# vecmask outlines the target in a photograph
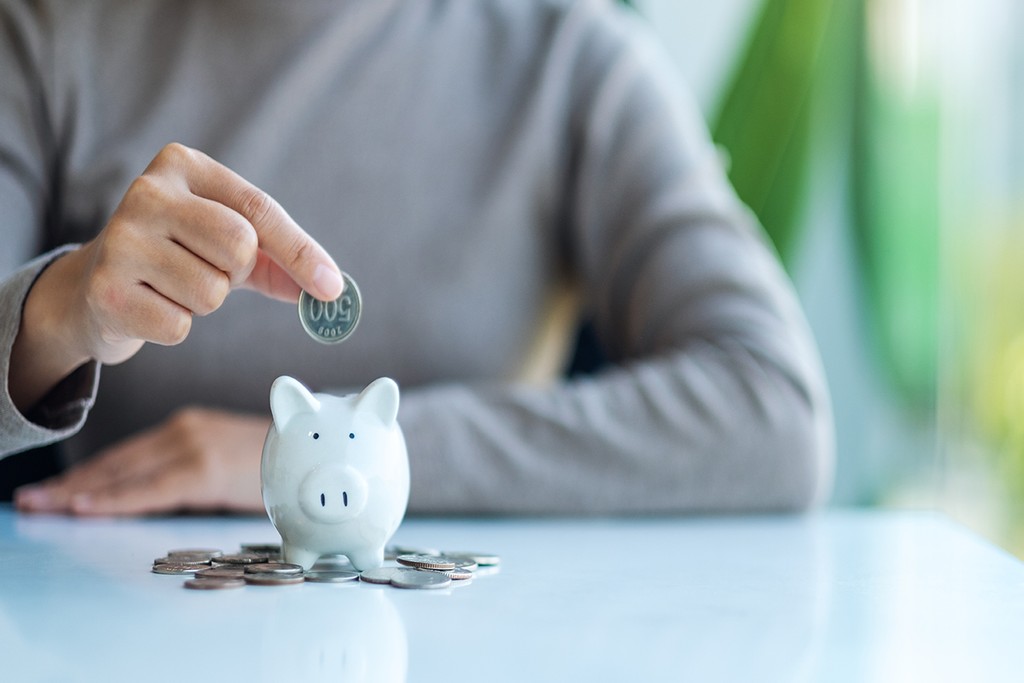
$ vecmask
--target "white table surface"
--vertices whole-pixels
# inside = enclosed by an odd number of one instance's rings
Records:
[[[277,541],[270,523],[262,519],[196,518],[91,521],[21,516],[0,505],[0,681],[480,681],[1024,681],[1024,583],[1024,564],[941,516],[927,513],[829,512],[807,517],[547,520],[407,520],[393,539],[402,544],[497,553],[503,560],[499,573],[475,578],[470,585],[438,591],[414,591],[356,583],[200,592],[183,589],[183,577],[151,574],[151,561],[171,548],[199,546],[236,550],[241,542]]]

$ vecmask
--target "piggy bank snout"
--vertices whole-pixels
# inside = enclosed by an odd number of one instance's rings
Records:
[[[299,504],[304,513],[313,520],[326,523],[338,523],[352,519],[361,513],[367,502],[367,483],[365,478],[360,472],[348,465],[322,465],[309,472],[299,486]]]

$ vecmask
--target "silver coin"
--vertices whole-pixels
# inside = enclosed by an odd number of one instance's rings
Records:
[[[201,566],[209,567],[211,560],[192,556],[181,556],[173,557],[168,555],[164,557],[154,559],[153,564],[175,564],[195,566]]]
[[[314,571],[306,572],[304,575],[306,581],[321,583],[341,583],[355,580],[359,578],[360,574],[354,571],[345,571],[341,570],[333,571],[325,570],[327,571]]]
[[[441,554],[441,551],[431,548],[425,548],[409,546],[393,545],[389,545],[385,547],[385,560],[394,560],[400,555],[423,555],[436,556]]]
[[[432,569],[421,567],[416,569],[418,571],[433,572],[446,576],[452,580],[459,581],[470,579],[473,577],[473,571],[468,569],[459,567],[451,569]]]
[[[360,292],[354,280],[346,273],[342,272],[345,287],[340,297],[334,301],[323,302],[302,291],[298,302],[298,313],[301,324],[310,337],[319,342],[329,344],[342,342],[352,334],[357,326],[361,315],[362,302]]]
[[[422,589],[428,589],[445,588],[450,586],[452,582],[450,578],[439,573],[435,572],[420,571],[416,569],[398,569],[391,578],[391,585],[401,588]]]
[[[245,565],[223,565],[219,567],[215,567],[198,569],[195,573],[196,578],[243,578],[245,571]]]
[[[236,553],[238,554],[225,555],[215,558],[213,562],[217,565],[231,564],[236,565],[244,565],[260,563],[267,563],[267,557],[254,553]]]
[[[245,581],[239,578],[200,578],[187,580],[183,583],[185,588],[195,590],[218,590],[245,587]]]
[[[469,552],[463,551],[445,551],[442,555],[454,559],[464,559],[471,560],[481,566],[494,566],[499,565],[501,561],[500,557],[492,553]]]
[[[452,561],[455,563],[455,568],[460,569],[467,570],[471,572],[476,570],[479,566],[477,562],[469,558],[464,558],[452,557],[444,554],[443,557]]]
[[[202,567],[193,565],[177,564],[164,563],[153,565],[152,570],[153,573],[172,575],[193,574]]]
[[[303,570],[302,566],[297,564],[276,562],[265,562],[245,565],[244,566],[244,574],[250,574],[265,573],[290,575],[295,574],[302,574]]]
[[[198,548],[196,549],[177,549],[168,551],[167,556],[171,558],[182,558],[195,559],[200,558],[208,560],[218,557],[223,554],[221,550],[217,549]]]
[[[244,576],[245,583],[253,585],[266,586],[294,585],[303,583],[305,580],[303,574],[285,574],[263,573],[246,573]]]
[[[404,555],[399,555],[396,559],[398,563],[409,567],[435,569],[452,569],[456,566],[454,562],[443,557],[437,556],[414,554],[408,554]]]
[[[393,575],[397,572],[402,570],[397,567],[381,567],[379,568],[369,569],[361,572],[359,577],[361,581],[374,584],[390,584]]]
[[[240,547],[242,554],[252,554],[274,556],[280,555],[282,551],[280,544],[264,543],[243,543]]]

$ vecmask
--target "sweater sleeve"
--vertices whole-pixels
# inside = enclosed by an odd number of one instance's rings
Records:
[[[754,219],[733,194],[700,117],[680,90],[678,80],[643,28],[619,15],[586,3],[592,15],[571,85],[573,165],[564,190],[570,203],[565,242],[602,344],[615,366],[602,374],[542,388],[519,386],[437,386],[406,394],[400,418],[409,443],[413,478],[410,511],[433,513],[590,513],[743,512],[805,509],[823,500],[832,482],[832,411],[817,350],[792,288]]]
[[[0,393],[0,457],[61,440],[70,436],[80,429],[95,398],[98,382],[99,367],[96,362],[87,363],[76,370],[55,387],[35,406],[30,414],[24,415],[15,406],[10,395],[8,380],[10,372],[11,351],[20,326],[21,312],[27,293],[42,270],[66,249],[61,249],[35,259],[0,283],[0,381],[3,389]]]
[[[8,384],[12,346],[20,328],[22,308],[29,289],[45,267],[69,247],[32,259],[43,248],[48,208],[51,204],[51,182],[48,169],[55,153],[45,90],[50,68],[39,26],[26,3],[0,2],[0,111],[0,237],[0,404],[0,457],[65,438],[80,428],[95,394],[98,370],[95,363],[82,366],[51,391],[29,415],[24,415],[13,405]]]

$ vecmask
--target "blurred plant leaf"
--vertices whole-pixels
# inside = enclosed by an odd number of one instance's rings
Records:
[[[862,13],[853,137],[853,228],[873,341],[885,375],[907,404],[926,413],[934,407],[937,372],[939,264],[939,97],[915,70],[917,56],[907,49],[919,27],[906,18],[903,3],[892,0],[871,0],[870,25]]]
[[[803,206],[810,151],[812,101],[816,85],[824,75],[826,61],[822,54],[834,2],[830,0],[765,0],[721,102],[712,129],[714,140],[728,152],[730,178],[739,196],[757,215],[785,263],[790,264],[797,239],[799,212]]]
[[[936,373],[938,262],[938,106],[928,92],[889,76],[906,66],[885,61],[906,57],[912,26],[901,26],[892,19],[905,15],[884,11],[898,6],[897,0],[764,0],[721,102],[712,128],[714,138],[729,154],[729,175],[740,197],[755,212],[786,265],[791,267],[800,239],[799,231],[813,151],[833,135],[850,139],[854,244],[874,354],[884,373],[907,404],[927,410],[933,405]],[[884,35],[870,35],[864,18],[868,9],[882,21],[872,29]],[[868,46],[884,45],[885,39],[895,44],[870,58]]]

